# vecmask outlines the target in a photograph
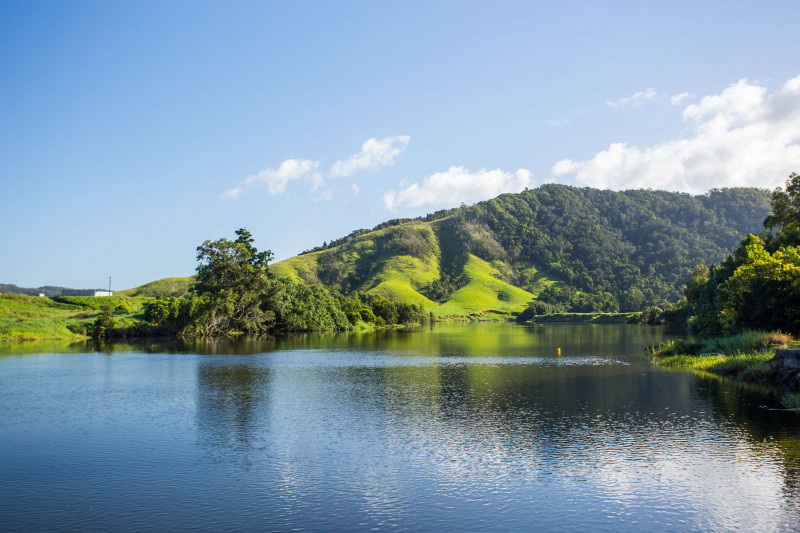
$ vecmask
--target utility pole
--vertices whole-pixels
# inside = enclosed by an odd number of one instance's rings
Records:
[[[112,278],[110,275],[108,279],[109,280],[109,284],[108,288],[109,296],[112,294],[111,291],[111,282]]]

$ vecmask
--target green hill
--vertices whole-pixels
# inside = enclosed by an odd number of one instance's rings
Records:
[[[422,218],[390,220],[371,229],[359,229],[346,236],[270,266],[274,273],[313,284],[321,284],[347,294],[360,292],[420,305],[436,316],[461,316],[488,313],[513,313],[523,310],[535,297],[553,312],[637,311],[651,305],[666,307],[682,298],[682,288],[695,265],[720,263],[748,233],[762,232],[764,219],[770,212],[768,191],[747,188],[713,190],[702,195],[647,190],[613,191],[549,184],[517,194],[506,194],[474,205],[439,211]],[[180,295],[186,291],[194,278],[165,278],[118,294],[130,296]]]
[[[116,292],[116,294],[130,297],[141,296],[147,296],[151,297],[160,296],[179,296],[185,293],[194,281],[194,277],[170,277],[150,282],[141,286]]]
[[[320,283],[345,293],[362,292],[419,304],[437,316],[480,314],[487,312],[510,313],[522,310],[535,297],[557,310],[585,312],[600,311],[635,311],[649,305],[668,306],[682,297],[682,288],[693,267],[698,263],[710,264],[723,260],[747,233],[763,231],[762,220],[769,214],[769,192],[747,188],[714,190],[702,195],[643,190],[617,192],[552,184],[468,206],[436,212],[423,218],[390,220],[371,230],[356,230],[348,236],[271,266],[273,272],[311,283]]]

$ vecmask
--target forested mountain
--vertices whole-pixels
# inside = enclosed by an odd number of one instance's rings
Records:
[[[649,305],[667,307],[682,297],[682,288],[696,264],[712,264],[723,260],[747,234],[763,232],[763,221],[770,211],[768,191],[749,188],[713,190],[703,196],[649,190],[613,191],[549,184],[517,194],[507,194],[474,205],[436,212],[423,218],[391,220],[371,230],[361,230],[296,257],[273,265],[274,273],[313,283],[320,283],[345,293],[365,292],[420,305],[437,315],[467,314],[488,311],[510,312],[522,310],[534,297],[553,310],[592,311],[638,310]]]

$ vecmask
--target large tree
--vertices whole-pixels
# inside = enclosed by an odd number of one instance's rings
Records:
[[[234,242],[224,238],[214,241],[207,240],[197,248],[197,268],[196,281],[191,290],[200,299],[196,325],[203,333],[210,335],[224,334],[235,330],[247,333],[261,333],[266,331],[274,319],[275,297],[281,286],[272,283],[268,263],[272,258],[272,251],[259,252],[253,245],[253,238],[248,230],[242,228],[236,231],[238,237]]]

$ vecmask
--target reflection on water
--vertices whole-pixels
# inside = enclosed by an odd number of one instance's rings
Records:
[[[718,379],[654,368],[641,350],[666,336],[661,329],[641,326],[549,325],[526,328],[503,323],[468,326],[209,342],[165,342],[106,347],[109,352],[7,356],[0,361],[0,530],[38,529],[162,530],[166,529],[353,530],[380,528],[471,530],[588,529],[613,530],[793,530],[800,521],[800,415],[766,409],[774,400],[769,393]]]

